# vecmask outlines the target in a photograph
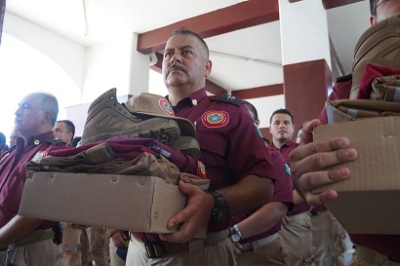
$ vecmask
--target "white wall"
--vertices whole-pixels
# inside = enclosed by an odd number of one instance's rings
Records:
[[[16,38],[28,44],[39,51],[51,59],[61,67],[71,78],[79,90],[82,90],[83,86],[83,82],[85,61],[85,55],[86,51],[85,47],[43,28],[24,19],[10,13],[6,11],[3,28],[3,31],[11,36]]]

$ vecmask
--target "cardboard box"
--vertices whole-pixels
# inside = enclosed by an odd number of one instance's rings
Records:
[[[159,233],[173,233],[177,228],[167,229],[167,221],[186,205],[186,197],[179,190],[178,186],[167,182],[158,177],[150,176],[117,175],[105,174],[64,173],[58,172],[29,172],[25,184],[20,205],[19,214],[25,216],[51,220],[68,222],[77,224],[98,226],[138,232]]]
[[[400,117],[389,117],[375,118],[318,126],[314,132],[314,141],[328,140],[335,137],[349,137],[352,146],[358,151],[358,159],[345,165],[351,170],[351,178],[348,180],[324,186],[315,190],[317,192],[333,189],[338,192],[338,199],[326,204],[327,207],[349,233],[360,234],[400,234],[399,220],[400,216],[400,208],[396,208],[400,202]]]

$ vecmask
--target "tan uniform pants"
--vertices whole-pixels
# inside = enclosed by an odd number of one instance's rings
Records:
[[[274,265],[279,266],[289,266],[290,264],[289,259],[289,255],[283,238],[279,235],[277,238],[270,243],[266,245],[253,250],[243,251],[240,256],[237,257],[237,265],[240,266],[249,266],[247,265],[256,266]]]
[[[315,266],[344,266],[344,253],[347,249],[346,242],[345,243],[346,236],[346,232],[336,219],[332,215],[328,210],[326,210],[311,216],[312,227],[312,240],[314,252],[314,262]]]
[[[228,238],[215,244],[195,251],[174,254],[158,259],[149,259],[144,252],[140,249],[132,242],[129,245],[129,246],[126,264],[128,266],[176,266],[237,266],[233,253],[230,239]]]
[[[49,239],[50,240],[46,240],[16,248],[16,251],[14,263],[15,266],[62,266],[62,254],[59,246],[54,243],[53,240]],[[0,251],[0,266],[6,265],[7,251]]]
[[[82,245],[81,240],[82,230],[70,228],[72,227],[66,223],[63,227],[63,237],[62,241],[63,259],[63,266],[80,266],[89,263],[89,260],[94,260],[97,266],[108,266],[108,242],[109,240],[104,229],[97,227],[91,227],[86,229],[87,234],[88,238],[89,247]],[[91,254],[87,254],[87,252],[81,254],[82,249],[87,250],[88,248]]]
[[[281,234],[286,244],[289,253],[290,263],[291,266],[303,266],[314,265],[313,260],[311,224],[311,220],[309,212],[305,212],[295,215],[289,216],[290,220],[289,223],[282,225]]]

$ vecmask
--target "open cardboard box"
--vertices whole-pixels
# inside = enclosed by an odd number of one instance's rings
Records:
[[[400,117],[387,117],[362,119],[355,121],[338,123],[318,126],[314,131],[314,141],[328,140],[335,137],[348,137],[351,142],[351,146],[357,150],[359,156],[355,161],[345,164],[351,171],[350,179],[318,188],[313,192],[319,192],[334,188],[338,193],[338,199],[326,204],[326,206],[344,227],[348,233],[361,234],[400,234],[400,209],[397,204],[400,204]]]
[[[168,229],[166,225],[169,219],[186,205],[186,196],[181,193],[177,185],[169,183],[159,177],[149,176],[73,173],[51,172],[28,172],[24,187],[19,210],[19,214],[30,217],[87,225],[150,233],[174,233],[178,228]],[[206,236],[205,228],[197,234],[195,238],[202,238]]]

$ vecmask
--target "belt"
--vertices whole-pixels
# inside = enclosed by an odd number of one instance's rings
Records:
[[[294,220],[296,221],[303,220],[308,216],[310,215],[310,212],[308,211],[307,211],[293,215],[289,216],[290,220]]]
[[[242,251],[244,251],[255,250],[272,242],[278,237],[279,233],[277,232],[267,237],[256,240],[251,242],[243,243],[242,246]]]
[[[141,251],[145,252],[148,258],[159,258],[174,254],[186,252],[194,252],[203,248],[209,246],[213,245],[225,239],[229,236],[229,230],[224,230],[222,231],[208,234],[205,239],[195,239],[190,241],[186,243],[173,243],[165,242],[149,243],[145,243],[139,240],[132,235],[131,236],[131,240]]]
[[[372,265],[387,266],[400,266],[400,262],[390,261],[387,256],[370,249],[362,246],[357,245],[356,250],[356,257],[361,260],[367,263]]]

